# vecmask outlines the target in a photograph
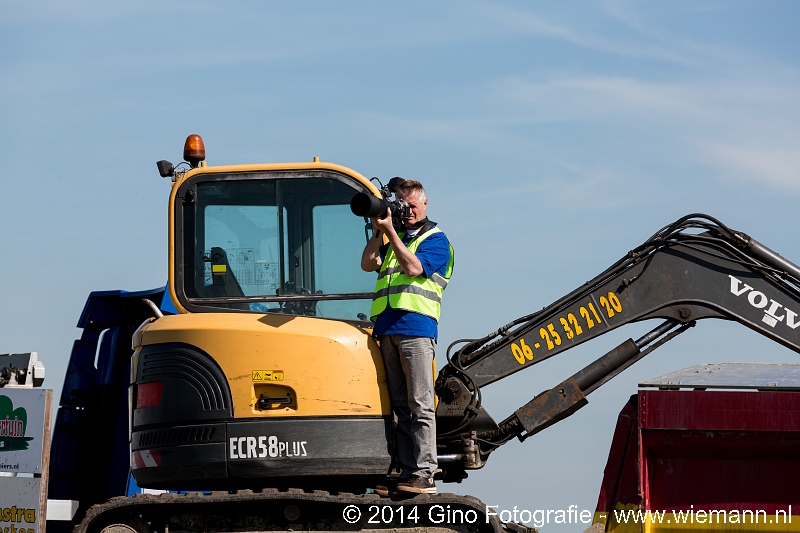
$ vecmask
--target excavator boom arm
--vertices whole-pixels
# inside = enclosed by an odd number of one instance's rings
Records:
[[[584,396],[664,342],[701,319],[714,318],[736,321],[800,353],[800,268],[746,235],[732,230],[707,215],[689,215],[664,228],[592,280],[540,311],[512,322],[481,339],[467,341],[449,360],[437,379],[437,391],[444,400],[437,411],[442,427],[439,442],[452,451],[452,444],[470,433],[482,446],[483,456],[513,436],[524,438],[568,416],[587,403]],[[497,426],[480,408],[480,388],[626,324],[654,318],[664,319],[663,324],[637,341],[628,340],[556,387],[539,395]],[[480,468],[483,461],[474,461],[472,468]]]
[[[691,234],[682,230],[650,239],[595,279],[535,315],[518,327],[498,336],[498,340],[477,350],[462,350],[458,355],[462,369],[468,371],[477,386],[486,385],[626,324],[652,318],[670,319],[683,323],[705,318],[717,318],[735,320],[800,353],[800,291],[797,286],[800,269],[757,242],[719,226],[710,232]]]
[[[493,382],[625,324],[652,318],[672,319],[684,323],[704,318],[718,318],[735,320],[800,353],[800,295],[774,275],[766,274],[742,258],[724,254],[724,248],[708,239],[698,237],[667,244],[564,306],[542,314],[512,334],[493,350],[466,367],[479,387]]]

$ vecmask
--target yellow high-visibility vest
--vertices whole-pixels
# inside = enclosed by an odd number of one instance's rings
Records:
[[[409,277],[401,269],[396,255],[390,246],[382,264],[376,284],[371,310],[371,318],[374,322],[380,314],[388,307],[396,309],[414,312],[439,320],[442,296],[452,274],[454,259],[453,247],[448,243],[450,250],[450,256],[444,277],[436,272],[429,277],[421,276]],[[429,236],[438,233],[443,233],[437,228],[433,228],[414,238],[405,246],[414,254],[421,243]]]

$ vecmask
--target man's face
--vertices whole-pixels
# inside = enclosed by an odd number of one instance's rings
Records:
[[[405,202],[409,205],[410,217],[403,220],[404,223],[409,226],[425,219],[426,215],[427,201],[427,197],[424,201],[420,200],[418,193],[414,190],[409,193],[404,195],[397,195],[398,199]]]

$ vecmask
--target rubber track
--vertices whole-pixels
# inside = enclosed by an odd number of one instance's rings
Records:
[[[250,491],[174,494],[140,494],[130,497],[117,497],[89,509],[83,520],[74,528],[73,533],[100,533],[105,526],[115,523],[132,524],[133,529],[142,533],[148,529],[144,524],[150,524],[155,531],[201,533],[213,533],[217,531],[263,531],[316,530],[356,532],[365,530],[400,531],[413,530],[417,533],[440,533],[447,530],[468,533],[505,533],[509,531],[495,515],[485,519],[486,505],[476,498],[448,493],[434,495],[418,495],[412,498],[383,497],[373,494],[357,495],[349,493],[334,494],[323,491],[306,492],[300,489],[264,489],[260,491]],[[348,506],[356,506],[358,513],[351,508],[348,522],[343,515]],[[528,529],[514,524],[510,527],[515,531]]]

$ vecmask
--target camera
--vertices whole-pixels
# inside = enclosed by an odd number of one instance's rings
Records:
[[[391,213],[393,226],[399,232],[403,227],[403,220],[410,216],[410,209],[406,202],[399,200],[389,200],[389,198],[405,180],[399,177],[390,179],[387,185],[381,187],[381,194],[383,198],[378,198],[372,195],[364,193],[358,193],[351,198],[350,205],[351,210],[355,216],[384,219],[388,208]]]

